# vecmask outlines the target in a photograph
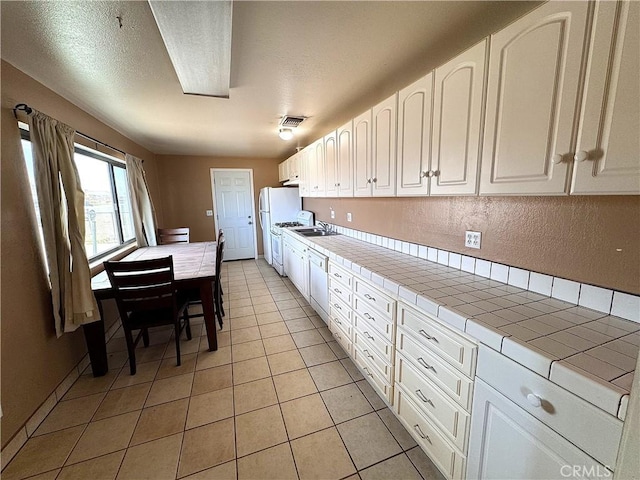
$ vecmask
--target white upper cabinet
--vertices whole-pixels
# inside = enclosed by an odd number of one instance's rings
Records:
[[[299,193],[300,197],[306,197],[310,196],[308,184],[308,171],[309,155],[311,151],[309,146],[302,150],[298,153],[299,161]]]
[[[353,157],[354,173],[353,177],[354,181],[354,196],[371,196],[372,189],[371,160],[371,135],[372,113],[371,109],[356,117],[353,121]]]
[[[325,184],[326,184],[325,196],[330,197],[338,197],[338,179],[337,162],[338,158],[337,153],[336,131],[333,131],[324,137],[325,172],[326,172]]]
[[[636,1],[619,2],[600,2],[595,4],[594,21],[588,58],[583,105],[578,134],[571,193],[580,194],[640,194],[640,188],[640,47],[640,4]]]
[[[586,29],[588,11],[590,2],[549,2],[491,36],[485,129],[480,194],[562,194],[568,191],[568,175],[573,155],[571,145]]]
[[[300,181],[300,163],[301,153],[299,152],[292,156],[287,160],[288,166],[288,179],[291,181]]]
[[[308,184],[309,196],[316,197],[325,197],[325,167],[324,144],[324,138],[320,138],[308,147],[310,149],[307,168],[308,178],[307,184]]]
[[[350,197],[354,195],[353,182],[353,161],[352,157],[353,145],[353,122],[349,121],[348,123],[337,130],[337,152],[338,196],[343,197]]]
[[[372,196],[395,196],[396,178],[396,155],[397,111],[397,93],[372,108],[372,153],[371,157],[372,167]]]
[[[433,173],[430,188],[431,195],[470,195],[477,194],[477,182],[481,144],[481,134],[487,48],[487,41],[486,39],[435,70],[434,107],[432,140],[432,158],[431,169]]]
[[[279,182],[284,182],[288,180],[288,174],[287,161],[285,160],[278,165],[278,172]]]
[[[433,85],[433,72],[429,74],[400,91],[398,97],[397,158],[396,195],[401,196],[429,195],[429,178],[432,174],[430,168]]]

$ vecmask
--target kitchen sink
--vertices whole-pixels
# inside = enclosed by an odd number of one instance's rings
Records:
[[[334,232],[321,230],[309,230],[305,231],[297,230],[297,232],[306,237],[325,236],[330,236],[339,235],[339,233],[338,232]]]

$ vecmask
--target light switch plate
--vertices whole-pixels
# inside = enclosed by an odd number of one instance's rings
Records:
[[[481,248],[481,232],[467,231],[465,233],[465,247],[479,249]]]
[[[206,210],[206,216],[208,217],[212,217],[213,215],[213,210]]]
[[[330,209],[330,217],[331,219],[335,219],[335,212],[331,207]]]
[[[347,220],[348,222],[352,222],[352,213],[347,213]]]

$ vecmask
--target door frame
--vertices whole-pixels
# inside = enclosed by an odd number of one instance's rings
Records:
[[[255,194],[253,173],[253,169],[231,168],[210,168],[210,179],[212,196],[214,219],[214,233],[217,241],[217,234],[218,230],[217,223],[218,216],[215,192],[215,172],[233,171],[234,172],[249,172],[250,180],[250,187],[252,215],[252,222],[254,242],[254,259],[258,259],[257,231],[256,226],[256,221]]]

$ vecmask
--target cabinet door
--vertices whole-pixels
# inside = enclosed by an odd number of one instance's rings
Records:
[[[315,196],[324,197],[326,189],[325,163],[324,144],[324,139],[320,138],[314,143],[315,149],[315,175],[316,179],[315,184]]]
[[[278,172],[279,182],[284,182],[289,179],[288,178],[286,170],[286,161],[282,162],[278,165]]]
[[[396,192],[397,196],[410,195],[427,195],[429,191],[432,110],[433,92],[433,72],[400,91],[398,99],[397,172],[397,185]]]
[[[486,116],[480,194],[543,194],[547,195],[567,193],[568,175],[572,156],[571,145],[588,11],[591,2],[548,2],[492,36],[489,66]]]
[[[353,136],[353,122],[350,121],[345,125],[337,129],[337,133],[338,155],[337,159],[338,171],[338,196],[343,197],[350,197],[354,195],[353,180],[353,162],[352,158]]]
[[[431,167],[433,171],[430,188],[431,195],[472,195],[477,193],[477,179],[480,156],[482,116],[487,41],[485,40],[435,70],[433,135]]]
[[[354,174],[354,196],[371,196],[372,192],[371,159],[371,134],[372,112],[368,110],[353,120],[353,152]]]
[[[476,380],[467,468],[467,480],[478,479],[496,480],[570,478],[611,478],[612,473],[560,435],[526,412],[481,380]]]
[[[308,172],[309,156],[311,149],[307,147],[301,151],[299,155],[299,193],[301,197],[309,197],[308,176],[309,178]]]
[[[372,108],[372,170],[373,196],[395,196],[396,179],[396,144],[397,122],[397,93]]]
[[[288,159],[289,173],[289,180],[299,180],[300,176],[300,166],[299,168],[301,153],[299,152],[294,155]]]
[[[325,183],[326,187],[325,192],[325,196],[330,197],[337,197],[338,193],[337,155],[336,131],[333,131],[324,137],[325,173],[326,171]]]
[[[583,100],[583,107],[578,136],[571,193],[606,194],[610,193],[625,194],[640,194],[640,144],[637,136],[640,131],[640,102],[638,98],[640,89],[640,4],[636,1],[619,2],[599,2],[595,4],[594,21]]]

